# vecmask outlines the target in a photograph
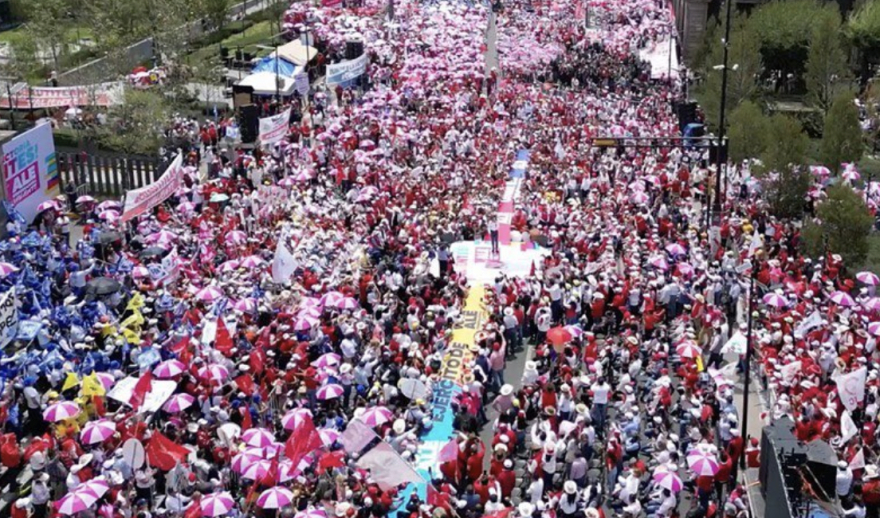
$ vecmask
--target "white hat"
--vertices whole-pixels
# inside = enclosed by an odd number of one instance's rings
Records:
[[[529,517],[533,514],[534,510],[534,506],[528,502],[521,502],[518,506],[517,510],[520,516],[524,518]]]
[[[395,420],[392,427],[393,431],[397,434],[401,434],[405,431],[406,427],[405,421],[402,419],[399,419]]]
[[[513,385],[507,384],[506,384],[501,387],[500,392],[501,396],[508,396],[512,394],[514,389]]]
[[[574,481],[569,480],[564,483],[563,489],[566,494],[575,494],[577,491],[577,487]]]

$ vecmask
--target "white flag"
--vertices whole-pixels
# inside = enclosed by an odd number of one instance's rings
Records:
[[[272,273],[273,283],[281,284],[290,279],[297,267],[297,262],[287,245],[288,232],[283,232],[278,242],[272,266]]]
[[[369,470],[377,485],[384,491],[404,483],[425,483],[424,479],[395,451],[391,445],[385,442],[379,442],[376,446],[363,455],[356,463],[359,468]]]
[[[814,328],[822,325],[822,318],[821,313],[817,310],[801,321],[799,325],[795,328],[794,333],[795,337],[802,338],[810,331]]]
[[[845,410],[841,416],[841,431],[842,441],[845,445],[850,439],[858,434],[858,429],[850,415],[849,411]]]
[[[853,470],[862,469],[866,466],[864,454],[863,450],[859,448],[859,450],[852,458],[849,463],[849,467]]]
[[[750,244],[748,253],[748,257],[753,257],[758,249],[763,248],[763,238],[761,237],[756,229],[753,234]]]
[[[794,379],[794,378],[801,369],[802,364],[801,361],[797,361],[784,365],[781,369],[782,379],[787,383],[791,383]]]
[[[866,377],[867,370],[865,366],[854,371],[840,375],[836,379],[837,389],[842,402],[848,411],[852,411],[860,405],[864,400],[865,395]]]

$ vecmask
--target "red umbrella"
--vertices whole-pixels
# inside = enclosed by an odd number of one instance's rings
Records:
[[[547,333],[547,340],[552,344],[557,347],[564,345],[566,343],[570,342],[573,338],[572,334],[568,330],[563,327],[557,327],[550,329]]]

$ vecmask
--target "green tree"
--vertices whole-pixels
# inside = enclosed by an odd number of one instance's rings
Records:
[[[223,27],[227,21],[229,6],[230,8],[230,0],[200,0],[199,7],[200,14],[206,18],[213,27],[219,29]]]
[[[805,251],[811,256],[820,256],[827,252],[839,254],[843,257],[846,264],[855,265],[862,264],[868,255],[869,249],[868,236],[873,223],[873,219],[863,198],[847,185],[839,184],[827,188],[827,196],[816,208],[817,219],[808,223],[804,228],[803,239]]]
[[[25,29],[34,39],[40,51],[47,52],[51,55],[54,69],[59,70],[59,57],[67,51],[68,31],[71,26],[69,15],[69,5],[67,0],[31,0],[27,12],[27,18]]]
[[[822,16],[813,28],[806,65],[805,78],[809,99],[813,105],[827,113],[832,101],[841,90],[848,88],[852,78],[847,63],[847,56],[842,47],[840,36],[840,20],[835,16]]]
[[[37,75],[41,68],[41,63],[37,56],[37,44],[31,33],[25,32],[20,38],[16,38],[10,42],[10,51],[11,57],[3,67],[4,74],[14,78],[27,80]]]
[[[762,68],[759,43],[753,31],[746,25],[744,17],[739,15],[732,22],[729,52],[729,60],[727,95],[727,110],[732,110],[745,100],[754,99],[758,93],[758,79]],[[696,94],[710,127],[716,130],[719,122],[721,88],[722,84],[723,44],[720,37],[709,53],[704,69],[705,81],[697,90]],[[719,36],[724,35],[723,26],[718,32]]]
[[[767,146],[761,156],[762,167],[755,171],[765,179],[765,197],[773,213],[779,217],[794,218],[801,216],[804,209],[805,198],[811,182],[810,176],[802,166],[810,144],[809,139],[796,119],[777,113],[767,120],[766,133]]]
[[[821,162],[835,172],[839,171],[841,163],[858,161],[862,156],[864,151],[863,136],[859,121],[858,111],[852,93],[844,93],[835,98],[825,118],[823,136],[820,147]]]
[[[870,64],[869,57],[880,50],[880,1],[874,0],[868,0],[857,9],[852,12],[844,30],[846,36],[859,52],[860,79],[864,86],[870,77]]]
[[[108,117],[109,121],[107,125],[102,128],[99,138],[106,146],[124,153],[131,154],[154,155],[162,144],[164,126],[171,116],[172,108],[163,94],[154,90],[146,90],[126,89],[124,103],[118,105],[111,109]]]
[[[767,144],[767,129],[768,119],[763,114],[759,106],[749,100],[745,100],[730,113],[729,144],[730,159],[738,163],[745,159],[759,157],[763,154]]]

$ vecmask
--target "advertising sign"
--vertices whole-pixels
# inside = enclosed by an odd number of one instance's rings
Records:
[[[30,224],[37,215],[37,208],[42,202],[50,200],[61,193],[51,124],[43,123],[15,137],[3,145],[3,186],[6,199],[22,216]]]

